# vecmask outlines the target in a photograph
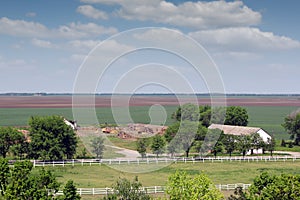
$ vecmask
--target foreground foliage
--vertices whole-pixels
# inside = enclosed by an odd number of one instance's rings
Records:
[[[184,199],[195,200],[215,200],[224,199],[223,195],[222,194],[215,186],[212,182],[206,175],[202,173],[197,175],[192,176],[188,176],[186,172],[177,171],[176,173],[170,176],[167,185],[167,194],[171,197],[168,197],[172,200],[180,200]]]
[[[235,195],[230,196],[229,200],[255,200],[272,199],[289,200],[294,199],[292,200],[300,199],[300,175],[282,174],[277,176],[269,174],[265,172],[259,176],[255,178],[253,183],[250,187],[248,191],[242,191],[240,187],[236,190]]]
[[[46,171],[42,168],[38,174],[33,174],[32,171],[33,166],[31,162],[27,161],[20,162],[16,162],[13,167],[10,168],[8,165],[8,161],[4,159],[0,159],[0,176],[1,196],[5,199],[52,199],[53,194],[57,192],[60,185],[56,180],[52,173],[50,171]]]
[[[144,191],[143,191],[139,189],[143,186],[142,185],[138,180],[138,177],[135,177],[134,181],[132,182],[125,178],[119,178],[112,188],[113,188],[114,193],[109,195],[103,199],[110,200],[150,200],[150,196]]]

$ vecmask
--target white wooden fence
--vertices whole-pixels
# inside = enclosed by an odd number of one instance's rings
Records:
[[[72,166],[79,165],[83,166],[100,165],[118,165],[125,164],[127,165],[134,164],[138,165],[143,164],[147,164],[170,163],[202,163],[209,162],[213,163],[232,162],[284,162],[289,161],[291,162],[300,161],[300,157],[292,156],[262,156],[244,157],[246,158],[240,157],[221,157],[213,158],[215,157],[193,158],[156,158],[134,159],[76,159],[66,160],[52,161],[32,160],[33,165],[34,167],[45,166]],[[10,161],[10,165],[11,164],[16,161]]]
[[[77,188],[77,192],[80,196],[83,195],[106,195],[114,193],[112,188]],[[237,188],[238,187],[240,187],[244,189],[247,189],[252,185],[250,184],[236,183],[238,184],[234,184],[216,185],[216,189],[217,187],[220,191],[229,190],[233,190]],[[152,186],[148,187],[141,187],[140,189],[141,191],[145,191],[148,194],[153,194],[164,193],[166,188],[165,186]],[[59,191],[54,195],[63,195],[63,191]]]

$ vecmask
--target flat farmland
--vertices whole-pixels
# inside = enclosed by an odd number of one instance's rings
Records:
[[[30,117],[38,115],[42,116],[47,115],[60,115],[73,120],[72,107],[72,96],[0,96],[0,126],[26,126]],[[292,111],[300,107],[300,98],[297,96],[286,97],[288,96],[240,96],[238,97],[229,97],[226,99],[227,105],[231,105],[242,106],[246,108],[249,114],[249,126],[256,126],[261,127],[270,133],[275,135],[277,139],[287,139],[288,137],[281,125],[283,122],[284,117]],[[132,119],[137,123],[150,123],[149,110],[152,105],[159,105],[163,106],[167,115],[166,122],[167,126],[175,121],[170,117],[179,104],[179,100],[184,103],[193,102],[193,98],[186,95],[180,96],[178,97],[170,95],[140,95],[131,97],[128,105],[126,96],[120,95],[114,103],[113,105],[122,112],[129,108]],[[95,102],[96,112],[99,123],[115,123],[111,109],[111,97],[107,95],[108,96],[95,96]],[[211,99],[207,96],[198,96],[198,103],[201,105],[211,105]],[[83,110],[87,105],[82,105]],[[79,120],[79,125],[89,125],[87,124],[80,124]]]

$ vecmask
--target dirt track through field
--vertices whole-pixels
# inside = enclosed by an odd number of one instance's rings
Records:
[[[72,108],[72,96],[0,96],[0,108]],[[300,98],[296,96],[287,97],[283,97],[229,97],[226,99],[227,105],[246,106],[300,106]],[[129,102],[129,106],[149,106],[157,104],[165,106],[170,105],[179,105],[178,97],[172,96],[164,96],[148,95],[146,96],[135,96],[131,97]],[[95,107],[111,107],[111,96],[95,96]],[[125,96],[119,96],[116,102],[114,102],[113,106],[128,106]],[[198,97],[198,103],[201,105],[210,105],[212,100],[208,97]],[[184,103],[192,102],[193,99],[189,97],[180,97],[180,101]],[[90,105],[81,104],[80,107],[85,107]]]

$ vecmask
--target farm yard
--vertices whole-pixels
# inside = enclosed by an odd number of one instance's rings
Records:
[[[204,172],[214,185],[241,184],[249,184],[253,183],[254,178],[265,172],[275,175],[286,174],[299,175],[300,171],[298,170],[300,161],[299,153],[293,153],[289,160],[283,157],[290,154],[288,147],[281,147],[277,144],[277,150],[283,150],[274,154],[281,159],[267,159],[270,155],[263,155],[261,159],[246,157],[243,161],[241,155],[237,152],[232,156],[239,157],[235,160],[231,161],[221,159],[214,161],[209,159],[204,161],[192,159],[190,162],[180,161],[173,163],[167,161],[147,163],[137,151],[137,139],[117,134],[123,132],[133,132],[128,135],[144,135],[151,136],[156,134],[163,135],[167,126],[174,124],[175,120],[171,117],[178,107],[178,103],[175,97],[155,95],[147,96],[133,96],[130,102],[129,109],[135,124],[128,124],[124,121],[123,125],[116,127],[110,106],[110,98],[106,96],[96,96],[96,113],[100,124],[83,124],[78,121],[80,127],[76,132],[80,139],[78,145],[76,157],[79,163],[74,164],[56,166],[55,164],[45,165],[45,169],[53,173],[62,185],[66,185],[69,180],[73,180],[77,188],[87,188],[87,189],[112,187],[118,178],[124,178],[132,181],[136,175],[144,186],[165,186],[170,176],[180,170],[184,171],[191,177]],[[275,96],[254,97],[250,96],[243,96],[239,97],[229,97],[226,105],[241,106],[247,110],[249,117],[248,126],[260,127],[276,137],[277,142],[283,139],[288,140],[289,136],[282,126],[285,117],[300,106],[300,99],[296,96],[287,97]],[[45,116],[58,115],[73,120],[71,96],[14,97],[0,96],[0,126],[11,126],[27,128],[30,116]],[[98,158],[95,163],[87,162],[80,165],[80,157],[94,157],[92,142],[100,136],[104,137],[108,140],[104,140],[105,150],[103,154],[103,165]],[[159,104],[163,106],[167,114],[166,124],[147,125],[150,121],[149,110],[153,104]],[[211,100],[207,97],[199,97],[199,105],[209,105]],[[193,146],[191,152],[191,157],[200,156]],[[97,199],[97,196],[83,195],[81,199]],[[148,146],[147,155],[152,158],[156,156]],[[121,101],[117,108],[121,111],[126,109]],[[233,192],[222,191],[227,198]],[[39,166],[37,164],[32,173],[38,173]],[[170,155],[164,154],[160,159],[167,159]],[[297,145],[291,150],[300,151]],[[185,101],[189,102],[189,97],[184,97]],[[228,154],[224,154],[220,157],[224,157]],[[140,159],[142,161],[133,161]],[[118,161],[123,159],[124,162]]]

